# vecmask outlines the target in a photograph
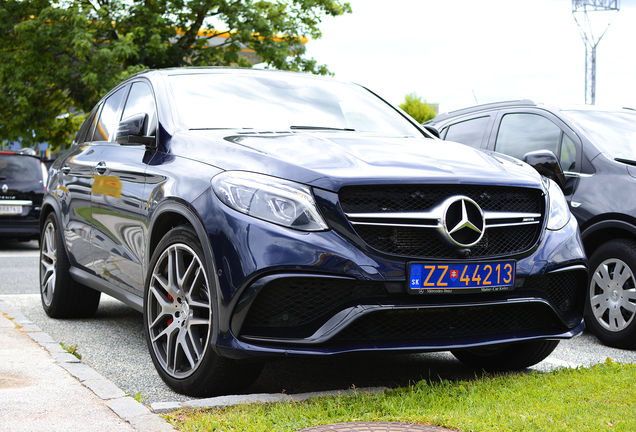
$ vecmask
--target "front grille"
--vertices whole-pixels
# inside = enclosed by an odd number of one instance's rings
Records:
[[[532,291],[540,291],[559,311],[564,312],[570,311],[580,305],[576,302],[584,297],[581,294],[585,288],[587,281],[587,275],[585,271],[564,271],[538,276],[530,277],[526,279],[523,286],[520,291],[525,294],[531,294]]]
[[[423,211],[433,206],[441,199],[449,196],[464,195],[474,200],[483,210],[534,213],[541,212],[543,205],[542,191],[537,190],[511,187],[463,185],[409,185],[401,186],[390,185],[386,186],[351,186],[343,187],[338,194],[342,208],[345,213],[369,213],[392,212]]]
[[[511,304],[454,308],[408,309],[409,310],[382,311],[368,314],[357,320],[337,335],[333,340],[366,340],[383,341],[406,340],[431,341],[439,339],[474,337],[484,335],[493,336],[522,331],[563,327],[563,323],[559,325],[548,307],[540,304]]]
[[[441,240],[436,230],[421,228],[361,225],[356,225],[355,230],[362,239],[371,247],[387,254],[422,258],[432,257],[439,258],[457,258],[456,251],[445,242]],[[537,224],[521,226],[494,228],[488,229],[480,242],[471,248],[471,257],[475,258],[486,257],[492,257],[523,252],[531,248],[537,240],[540,233],[540,226]]]
[[[373,214],[378,217],[375,224],[354,223],[353,228],[360,238],[372,248],[386,254],[418,258],[458,258],[457,250],[450,245],[433,226],[410,227],[402,226],[394,220],[390,223],[381,216],[396,213],[422,212],[431,209],[443,200],[451,196],[465,195],[474,200],[484,212],[490,211],[525,214],[543,214],[544,200],[542,191],[535,189],[495,186],[455,185],[414,185],[398,186],[369,186],[343,187],[339,193],[341,207],[346,214]],[[498,226],[489,226],[478,244],[470,248],[470,258],[494,257],[525,252],[531,249],[537,242],[541,233],[541,221],[530,225]],[[413,221],[409,220],[407,224],[413,225]]]

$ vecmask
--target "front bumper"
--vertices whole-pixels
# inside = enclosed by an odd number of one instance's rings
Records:
[[[582,322],[585,286],[587,282],[587,262],[574,218],[560,231],[545,231],[536,247],[530,252],[509,258],[516,259],[516,285],[513,291],[467,294],[411,295],[406,292],[406,259],[382,255],[352,239],[341,227],[325,232],[301,233],[239,215],[216,203],[208,203],[206,212],[218,283],[218,332],[213,343],[221,355],[237,359],[290,355],[327,355],[366,351],[424,352],[467,348],[539,339],[569,339],[584,330]]]

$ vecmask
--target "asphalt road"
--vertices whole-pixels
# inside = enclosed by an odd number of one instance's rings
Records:
[[[157,402],[180,402],[192,399],[172,392],[160,379],[152,364],[144,337],[141,314],[104,294],[96,315],[90,319],[59,320],[48,318],[41,308],[38,280],[38,242],[21,243],[10,241],[0,241],[0,298],[15,307],[54,339],[68,346],[76,346],[84,362],[103,375],[128,394],[135,395],[140,392],[146,404]],[[269,363],[258,380],[245,393],[297,393],[374,386],[397,387],[424,379],[473,379],[476,373],[460,364],[449,352],[411,355],[375,356],[371,355],[313,360],[287,359]],[[636,362],[636,351],[618,350],[601,345],[595,337],[587,332],[572,340],[562,341],[553,354],[533,369],[545,371],[564,366],[588,366],[610,358],[623,362]]]

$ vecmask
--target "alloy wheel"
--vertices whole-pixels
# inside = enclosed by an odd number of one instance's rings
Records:
[[[48,222],[43,232],[41,241],[40,260],[40,275],[41,293],[42,299],[47,306],[50,306],[54,295],[56,280],[57,251],[56,240],[56,231],[53,222]]]
[[[166,248],[154,266],[150,280],[146,305],[147,311],[147,323],[151,346],[163,370],[173,378],[182,379],[194,373],[204,358],[211,332],[212,310],[208,279],[204,266],[198,256],[191,247],[182,243],[175,243]]]

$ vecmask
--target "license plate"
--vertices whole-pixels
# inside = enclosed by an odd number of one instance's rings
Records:
[[[0,205],[0,215],[17,215],[22,213],[22,206],[16,206]]]
[[[504,291],[512,289],[515,282],[515,261],[504,261],[500,262],[491,262],[462,264],[452,263],[448,264],[430,263],[409,263],[408,267],[409,281],[409,292],[416,294],[454,293]]]

